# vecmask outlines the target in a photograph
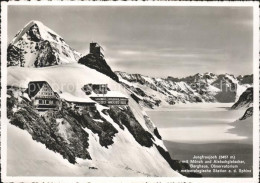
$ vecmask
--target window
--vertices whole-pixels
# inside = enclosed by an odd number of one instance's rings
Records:
[[[49,104],[49,100],[46,100],[46,104]]]
[[[39,100],[39,104],[43,104],[43,101],[41,100]]]

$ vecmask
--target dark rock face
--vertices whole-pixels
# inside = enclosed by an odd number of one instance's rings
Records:
[[[253,82],[253,74],[250,75],[238,76],[239,82],[242,84],[252,84]]]
[[[111,118],[119,125],[121,129],[124,129],[125,126],[128,130],[133,136],[138,143],[143,146],[147,147],[151,147],[153,144],[153,137],[149,132],[144,130],[143,128],[136,119],[133,114],[130,108],[128,107],[124,108],[123,110],[118,107],[114,106],[115,107],[110,107],[110,111],[109,109],[108,112]]]
[[[41,41],[41,36],[39,30],[38,25],[34,24],[35,25],[31,26],[28,32],[29,40],[37,42]]]
[[[97,70],[97,71],[102,73],[108,76],[117,82],[119,82],[118,76],[111,70],[110,66],[109,66],[104,58],[96,56],[93,54],[89,54],[79,59],[78,63],[82,64],[90,68]]]
[[[73,110],[70,109],[69,112],[70,115],[75,117],[82,126],[83,128],[87,128],[90,129],[93,133],[98,134],[99,138],[99,142],[101,146],[103,146],[107,148],[108,146],[113,144],[113,139],[118,131],[114,128],[115,127],[103,118],[101,116],[97,110],[95,109],[91,109],[82,111],[82,114],[75,114]],[[94,121],[95,119],[100,120],[104,121],[102,122],[98,122]]]
[[[17,47],[16,47],[13,45],[9,45],[7,49],[7,56],[8,66],[18,66],[20,62],[19,63],[20,58],[22,60],[20,57],[20,52],[21,50]]]
[[[243,92],[239,98],[239,100],[230,108],[232,109],[236,109],[240,107],[247,107],[251,104],[253,103],[253,87],[249,87],[251,88],[247,88],[247,90]]]
[[[48,40],[37,40],[37,42],[31,42],[30,44],[32,45],[26,45],[29,43],[20,42],[19,41],[19,46],[17,47],[11,44],[8,46],[7,53],[8,66],[19,66],[24,67],[25,60],[24,56],[28,53],[26,52],[27,46],[31,46],[31,54],[33,54],[37,55],[33,65],[36,67],[43,67],[47,66],[58,65],[60,61],[60,57],[56,55],[59,54],[59,50],[54,47],[53,46]],[[32,39],[35,40],[36,38]]]
[[[58,50],[51,46],[50,42],[48,41],[42,41],[38,46],[37,44],[39,53],[34,64],[35,67],[43,67],[47,66],[58,65],[60,61],[59,56],[58,58],[55,54],[55,52],[58,52]]]
[[[251,107],[247,109],[244,114],[240,119],[240,120],[244,120],[252,116],[253,114],[253,107]]]
[[[162,138],[160,134],[159,133],[158,129],[156,128],[155,127],[154,132],[155,136],[159,139],[162,140]]]
[[[164,151],[166,150],[162,148],[162,147],[155,145],[158,150],[160,153],[168,163],[172,169],[177,171],[179,172],[185,176],[190,177],[202,177],[202,175],[197,173],[192,172],[188,173],[184,173],[180,170],[189,170],[190,168],[189,164],[185,163],[180,162],[182,161],[177,160],[173,160],[170,155],[168,151]]]

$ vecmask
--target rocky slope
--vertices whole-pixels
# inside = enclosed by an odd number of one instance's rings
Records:
[[[239,75],[237,78],[241,84],[252,84],[253,82],[253,75],[243,75],[245,76]]]
[[[87,128],[99,136],[99,145],[107,148],[114,143],[114,138],[118,132],[116,128],[102,116],[110,116],[117,125],[123,130],[127,128],[134,138],[141,146],[150,147],[154,145],[155,138],[151,133],[143,129],[134,116],[133,113],[129,107],[115,107],[105,108],[99,112],[96,108],[75,109],[67,102],[64,99],[61,104],[62,108],[57,111],[50,110],[42,113],[39,113],[32,105],[30,101],[26,97],[26,92],[23,88],[9,88],[8,91],[7,105],[8,109],[7,114],[8,119],[10,119],[10,123],[18,127],[27,131],[31,134],[33,139],[42,143],[49,149],[59,153],[71,163],[76,163],[76,158],[91,159],[90,153],[86,150],[89,148],[89,135],[85,128]]]
[[[249,108],[245,110],[245,112],[242,117],[239,118],[239,119],[232,123],[233,128],[228,129],[228,133],[229,132],[233,133],[240,136],[248,137],[245,140],[246,143],[252,144],[253,140],[253,107],[249,107]]]
[[[95,56],[94,54],[87,54],[87,55],[80,58],[78,62],[90,68],[97,70],[97,71],[102,73],[108,76],[114,80],[118,82],[119,82],[118,77],[111,69],[104,58]]]
[[[253,116],[253,107],[249,107],[245,112],[244,115],[238,120],[244,120]]]
[[[132,174],[138,175],[155,176],[181,176],[175,171],[177,170],[189,168],[189,166],[171,158],[161,139],[161,137],[156,127],[146,114],[134,100],[130,98],[130,93],[120,86],[121,85],[108,77],[94,70],[80,64],[74,63],[42,68],[8,67],[8,85],[14,89],[8,89],[8,116],[10,123],[28,132],[34,140],[44,144],[48,149],[58,153],[73,165],[72,174],[76,167],[90,163],[90,167],[95,168],[90,170],[79,173],[74,171],[75,175],[89,173],[94,176],[104,176],[108,170],[117,167],[123,171],[110,171],[110,176],[125,176],[125,170],[131,170]],[[129,97],[129,107],[113,107],[107,108],[96,104],[96,109],[90,110],[72,110],[66,101],[62,101],[62,109],[59,111],[50,111],[43,113],[37,112],[32,106],[30,101],[24,92],[30,80],[44,80],[48,82],[54,90],[63,94],[68,93],[77,97],[88,98],[81,89],[84,84],[89,83],[107,83],[110,90],[119,90]],[[15,175],[21,173],[23,164],[15,163],[10,165]],[[41,164],[33,163],[35,170],[28,167],[28,172],[36,172],[40,169]],[[21,157],[16,157],[14,154],[13,161],[20,161]],[[105,168],[104,162],[110,166]],[[7,148],[11,151],[11,147]],[[61,73],[68,73],[65,75]],[[194,174],[193,176],[199,176]],[[191,174],[186,175],[191,176]]]
[[[77,62],[81,55],[81,54],[77,52],[73,49],[65,42],[63,38],[53,31],[38,21],[30,21],[24,28],[20,30],[8,46],[7,53],[7,65],[10,66],[33,67],[42,67],[55,65],[73,62]]]
[[[233,110],[241,109],[246,111],[244,113],[237,121],[235,121],[232,126],[235,128],[230,129],[228,130],[232,133],[239,134],[237,135],[249,137],[247,139],[247,141],[252,142],[253,135],[252,137],[253,131],[253,94],[254,92],[253,87],[248,87],[241,95],[238,100],[231,108]]]
[[[251,88],[247,88],[246,91],[243,92],[236,103],[230,108],[232,109],[247,108],[254,106],[253,105],[253,87],[249,87]]]
[[[133,98],[144,107],[153,108],[157,106],[164,105],[172,105],[176,103],[197,102],[235,102],[243,91],[253,83],[248,83],[251,76],[247,77],[247,83],[242,82],[240,81],[244,81],[241,75],[239,79],[231,75],[227,74],[221,75],[216,75],[212,73],[196,74],[196,75],[183,78],[177,78],[169,77],[165,79],[163,78],[156,78],[152,77],[144,76],[140,74],[130,74],[123,72],[118,71],[117,74],[122,85],[130,91]]]

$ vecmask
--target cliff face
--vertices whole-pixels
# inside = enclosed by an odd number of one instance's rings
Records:
[[[244,115],[238,120],[244,120],[253,116],[253,107],[249,107],[245,112]]]
[[[251,88],[247,88],[247,90],[242,93],[238,100],[231,108],[234,109],[243,108],[247,108],[253,106],[253,87],[249,87]]]

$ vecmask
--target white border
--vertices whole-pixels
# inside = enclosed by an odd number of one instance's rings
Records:
[[[34,1],[11,1],[7,3],[9,4],[7,5],[30,5],[34,6],[37,5],[42,6],[40,5],[65,6],[98,6],[149,6],[242,6],[244,7],[249,6],[251,7],[255,5],[258,5],[258,2],[249,1],[243,2],[236,1],[232,2],[228,1],[224,2],[225,1],[219,2],[215,1],[209,2],[204,2],[206,1],[201,2],[189,1],[175,1],[177,2],[171,1],[105,1],[107,2],[99,1],[86,1],[88,2],[80,1],[66,1],[62,2],[58,1],[46,1],[42,2]]]
[[[6,53],[7,49],[7,5],[28,5],[32,6],[49,5],[58,6],[62,5],[67,6],[81,6],[85,5],[92,6],[161,6],[238,6],[247,7],[245,6],[253,7],[254,19],[254,31],[253,35],[254,37],[253,42],[254,47],[253,51],[254,59],[253,69],[254,73],[254,113],[253,117],[254,121],[253,128],[254,128],[253,135],[253,151],[254,155],[253,160],[253,178],[179,178],[171,177],[173,178],[165,177],[119,177],[16,177],[6,176],[6,163],[7,151],[6,145],[7,141],[6,134],[7,127],[6,120],[7,122],[6,111],[6,97],[1,97],[1,104],[2,108],[1,113],[1,149],[2,179],[3,182],[51,182],[90,182],[101,183],[108,182],[119,183],[123,182],[130,183],[146,183],[144,182],[153,183],[162,183],[189,182],[212,183],[210,182],[219,183],[258,183],[259,161],[259,89],[259,11],[259,2],[178,2],[138,2],[133,2],[129,1],[125,2],[86,2],[78,1],[80,2],[68,1],[63,2],[55,1],[36,2],[22,1],[13,1],[11,2],[1,2],[2,12],[1,10],[2,17],[1,32],[2,30],[1,39],[2,40],[1,49],[2,53],[1,58],[1,74],[2,72],[1,83],[2,87],[1,96],[6,96],[7,71],[6,67],[7,63]]]
[[[6,110],[6,97],[2,97],[2,96],[6,96],[7,88],[6,89],[7,83],[7,68],[6,70],[7,64],[7,9],[6,2],[1,2],[1,54],[1,103],[1,176],[3,182],[5,178],[3,178],[6,174],[6,170],[7,164],[6,166],[7,148],[7,126],[6,121],[7,123]]]
[[[253,177],[257,178],[256,182],[258,182],[259,176],[259,160],[260,162],[259,155],[259,137],[260,139],[259,132],[259,91],[260,93],[259,86],[259,60],[259,25],[259,4],[258,2],[258,6],[254,6],[253,16],[254,20],[253,39],[253,63],[254,83],[254,103],[253,108],[254,106],[253,113]]]

